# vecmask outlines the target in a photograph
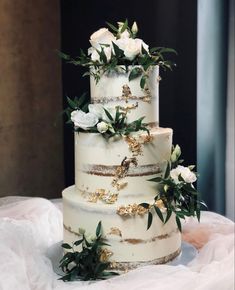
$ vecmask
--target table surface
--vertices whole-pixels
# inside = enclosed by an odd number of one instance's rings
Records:
[[[225,217],[212,212],[202,212],[200,224],[194,218],[188,218],[183,225],[183,240],[198,248],[198,255],[189,264],[176,266],[168,265],[147,266],[133,270],[127,273],[104,281],[92,282],[65,282],[58,280],[59,276],[53,271],[52,263],[47,256],[48,249],[56,243],[62,240],[62,212],[61,199],[51,201],[41,198],[19,197],[6,197],[0,199],[0,290],[72,290],[79,289],[98,290],[143,289],[172,290],[197,289],[230,290],[234,289],[234,223]]]

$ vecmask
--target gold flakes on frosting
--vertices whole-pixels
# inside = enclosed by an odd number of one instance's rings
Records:
[[[161,78],[158,74],[157,78],[157,82],[160,82],[161,80]]]
[[[129,216],[129,217],[137,215],[143,215],[148,212],[148,209],[147,209],[140,205],[134,204],[130,204],[126,206],[120,206],[117,210],[117,214],[119,214],[121,216]]]
[[[135,157],[133,158],[129,158],[125,157],[122,161],[120,166],[118,166],[115,172],[115,176],[112,181],[112,186],[116,188],[118,191],[124,189],[127,185],[129,183],[125,182],[121,183],[119,182],[120,180],[121,179],[125,177],[128,171],[131,164],[132,164],[135,166],[137,166],[137,161]]]
[[[148,96],[144,96],[142,99],[143,102],[151,103],[151,96],[147,95]]]
[[[109,231],[108,235],[116,235],[122,237],[122,233],[120,229],[116,227],[111,227],[110,229],[110,233]]]
[[[163,201],[160,199],[155,201],[155,205],[160,209],[165,209],[165,207]]]
[[[132,97],[132,94],[129,86],[126,84],[127,85],[123,85],[122,90],[122,98],[124,98],[126,102],[127,103],[128,103],[128,99]]]
[[[131,151],[133,156],[135,156],[142,155],[143,151],[143,149],[142,145],[152,142],[153,138],[153,136],[151,135],[141,135],[139,136],[135,136],[137,137],[131,136],[127,136],[126,135],[125,140],[128,144],[129,148]]]
[[[116,202],[119,194],[115,193],[106,192],[105,189],[97,189],[94,193],[90,193],[88,197],[88,201],[91,202],[95,203],[99,200],[103,201],[108,204],[112,204]]]
[[[123,106],[119,106],[119,109],[125,113],[126,114],[130,111],[137,108],[138,106],[138,102],[134,103],[136,104],[131,104],[124,107]]]
[[[113,254],[113,252],[112,252],[106,248],[102,248],[100,254],[100,261],[103,262],[107,262],[109,259]]]

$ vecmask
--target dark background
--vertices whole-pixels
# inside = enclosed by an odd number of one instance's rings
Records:
[[[89,41],[90,35],[102,27],[107,27],[106,21],[114,24],[118,21],[128,20],[131,25],[136,20],[139,30],[138,37],[143,39],[150,47],[161,46],[174,48],[179,54],[174,59],[177,64],[173,71],[160,72],[162,79],[160,83],[160,127],[172,127],[174,131],[173,144],[180,144],[183,154],[185,164],[196,164],[196,49],[197,45],[196,41],[197,31],[197,1],[193,0],[150,0],[142,2],[118,0],[112,1],[108,0],[94,1],[61,0],[61,29],[62,33],[61,44],[61,50],[73,56],[79,55],[79,48],[86,50],[90,46]],[[83,69],[63,62],[62,66],[63,94],[64,106],[66,106],[65,96],[79,96],[84,92],[89,92],[89,77],[82,78]],[[74,183],[74,173],[73,134],[70,127],[65,125],[64,130],[65,182],[67,186]]]

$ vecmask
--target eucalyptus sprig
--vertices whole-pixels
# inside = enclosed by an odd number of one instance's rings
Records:
[[[65,281],[82,280],[88,280],[105,279],[109,277],[114,275],[118,275],[116,272],[106,271],[110,265],[110,261],[102,261],[102,246],[110,246],[106,243],[105,243],[101,233],[101,222],[99,222],[96,229],[96,234],[94,238],[88,241],[88,239],[85,234],[85,231],[83,231],[81,239],[74,242],[72,246],[66,243],[62,244],[62,247],[67,250],[69,250],[63,257],[60,262],[60,267],[66,275],[59,279]],[[81,246],[81,251],[74,250],[76,246]]]
[[[193,183],[196,180],[196,172],[193,172],[194,166],[182,167],[184,166],[178,165],[184,162],[180,159],[181,151],[180,147],[177,145],[172,149],[171,160],[167,164],[167,166],[164,175],[150,179],[149,181],[156,182],[158,187],[158,191],[156,196],[155,196],[153,204],[143,203],[139,204],[148,210],[148,218],[147,229],[149,229],[152,223],[153,213],[155,212],[163,223],[166,223],[170,218],[173,212],[175,215],[175,217],[178,228],[181,232],[182,228],[181,223],[181,219],[191,216],[196,216],[199,222],[200,220],[200,215],[201,207],[203,206],[207,208],[206,204],[198,197],[200,197],[199,193],[194,186]],[[185,172],[191,176],[183,178],[183,172]],[[162,204],[164,210],[162,212],[158,205],[159,203]],[[191,178],[193,181],[187,180]],[[178,177],[173,175],[178,174]]]

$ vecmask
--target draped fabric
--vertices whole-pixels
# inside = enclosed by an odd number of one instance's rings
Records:
[[[62,224],[61,201],[59,200],[53,203],[48,200],[40,198],[31,198],[9,197],[0,199],[0,290],[73,290],[77,289],[110,290],[126,289],[167,290],[197,289],[204,290],[212,289],[217,290],[229,290],[234,289],[234,223],[223,216],[210,212],[203,212],[200,225],[196,220],[190,218],[184,225],[183,239],[198,248],[199,252],[195,259],[187,266],[180,265],[176,266],[164,265],[143,267],[105,281],[91,282],[64,282],[58,280],[59,276],[54,273],[51,261],[48,257],[48,250],[55,244],[62,240]]]

